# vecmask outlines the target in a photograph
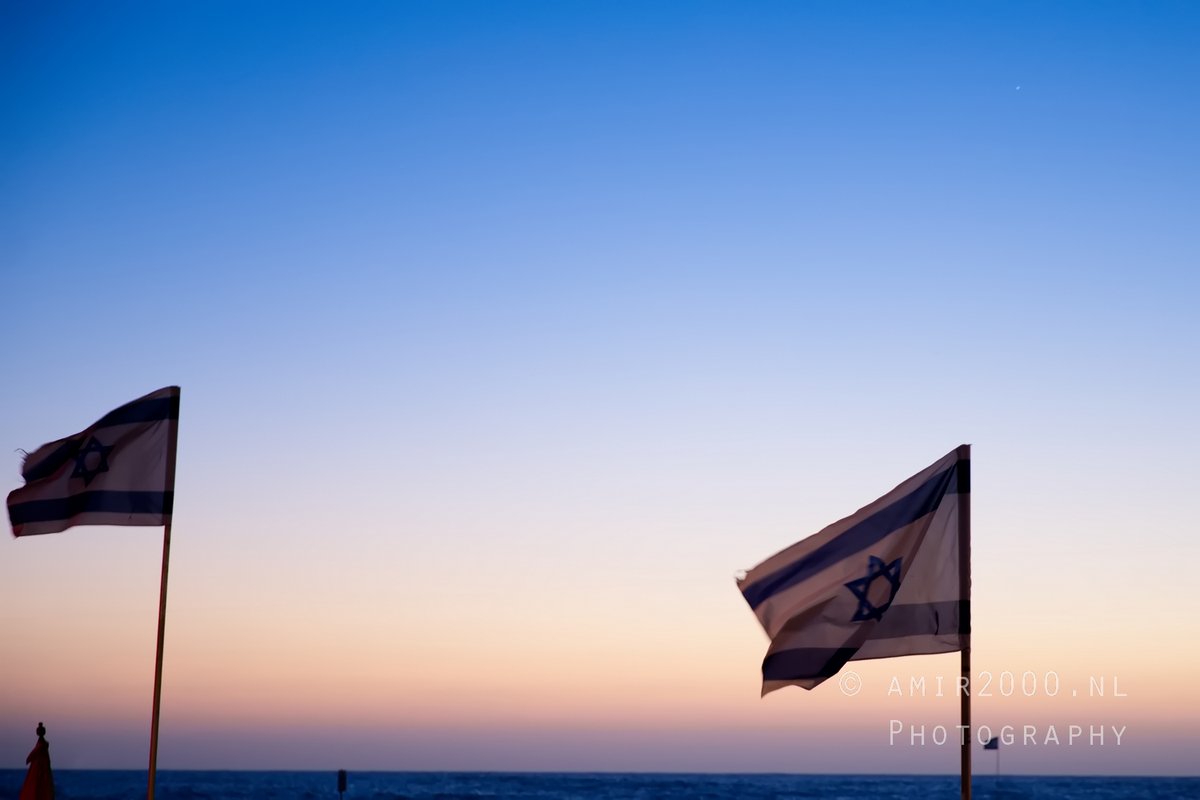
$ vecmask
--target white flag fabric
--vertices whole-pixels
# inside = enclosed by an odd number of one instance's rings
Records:
[[[44,445],[25,457],[21,471],[26,483],[8,495],[7,504],[14,537],[59,532],[78,525],[154,526],[167,524],[172,512],[180,388],[175,386],[163,388],[116,409],[80,433]]]
[[[738,586],[772,641],[763,664],[763,695],[790,684],[810,689],[837,673],[847,661],[957,651],[969,643],[969,568],[960,557],[960,497],[969,496],[970,446],[965,444],[867,506],[764,561],[738,580]]]

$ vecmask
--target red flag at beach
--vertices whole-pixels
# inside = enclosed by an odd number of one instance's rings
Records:
[[[154,526],[168,524],[173,507],[174,469],[180,393],[179,387],[166,387],[114,410],[82,432],[41,446],[25,457],[22,469],[25,485],[9,493],[7,502],[13,536],[56,533],[78,525]]]
[[[54,800],[55,792],[50,761],[48,741],[44,738],[46,729],[40,721],[36,730],[38,738],[34,748],[27,757],[26,761],[29,765],[27,775],[17,800]]]

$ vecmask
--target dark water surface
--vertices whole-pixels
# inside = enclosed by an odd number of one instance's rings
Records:
[[[956,800],[959,796],[958,776],[863,776],[769,775],[472,773],[351,772],[345,800],[455,800],[473,798],[563,800],[761,800],[873,800],[878,798],[900,800]],[[1200,800],[1200,778],[1003,777],[979,776],[974,783],[975,800],[1072,800],[1085,798],[1101,800],[1154,800],[1161,797]],[[337,798],[336,775],[331,772],[271,772],[159,771],[157,800],[291,800],[297,798]],[[59,770],[55,772],[58,800],[127,800],[146,796],[146,771]],[[0,770],[0,798],[16,798],[24,775],[24,770]]]

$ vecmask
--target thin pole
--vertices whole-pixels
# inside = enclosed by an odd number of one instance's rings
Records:
[[[171,426],[167,442],[167,453],[164,486],[164,532],[160,590],[155,671],[153,694],[148,775],[147,800],[154,800],[155,793],[163,659],[170,546],[172,525],[178,430],[178,407],[174,415],[176,423]],[[180,387],[175,387],[176,404],[181,393]]]
[[[971,730],[970,635],[970,603],[971,589],[970,568],[971,560],[970,509],[970,445],[962,445],[959,449],[958,513],[960,569],[960,597],[964,599],[965,626],[960,627],[965,633],[961,656],[960,699],[961,723],[961,800],[971,800],[971,780],[972,766],[971,761],[972,739]]]
[[[964,687],[960,693],[961,727],[962,734],[961,743],[961,794],[962,800],[971,800],[971,775],[972,771],[971,756],[972,739],[971,730],[970,677],[970,650],[969,645],[963,648],[961,652],[961,678],[960,687]]]
[[[165,627],[168,573],[171,531],[171,523],[169,518],[164,527],[164,537],[157,639],[157,646],[155,670],[150,743],[148,785],[147,800],[154,800],[155,792],[161,688]]]

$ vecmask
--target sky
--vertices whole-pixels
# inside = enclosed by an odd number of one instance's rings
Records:
[[[766,637],[735,586],[735,575],[881,495],[962,443],[972,444],[974,722],[1015,732],[1004,770],[1032,774],[1195,774],[1200,732],[1200,601],[1188,572],[1200,561],[1198,470],[1200,215],[1200,8],[1190,3],[411,2],[3,4],[0,8],[0,321],[5,379],[0,413],[0,491],[20,487],[20,452],[83,429],[109,410],[166,384],[182,387],[158,767],[168,769],[582,770],[957,773],[957,741],[934,743],[957,720],[955,654],[851,663],[858,681],[758,695]],[[19,768],[45,720],[56,768],[146,768],[162,541],[158,528],[80,527],[60,534],[0,541],[0,766]]]

